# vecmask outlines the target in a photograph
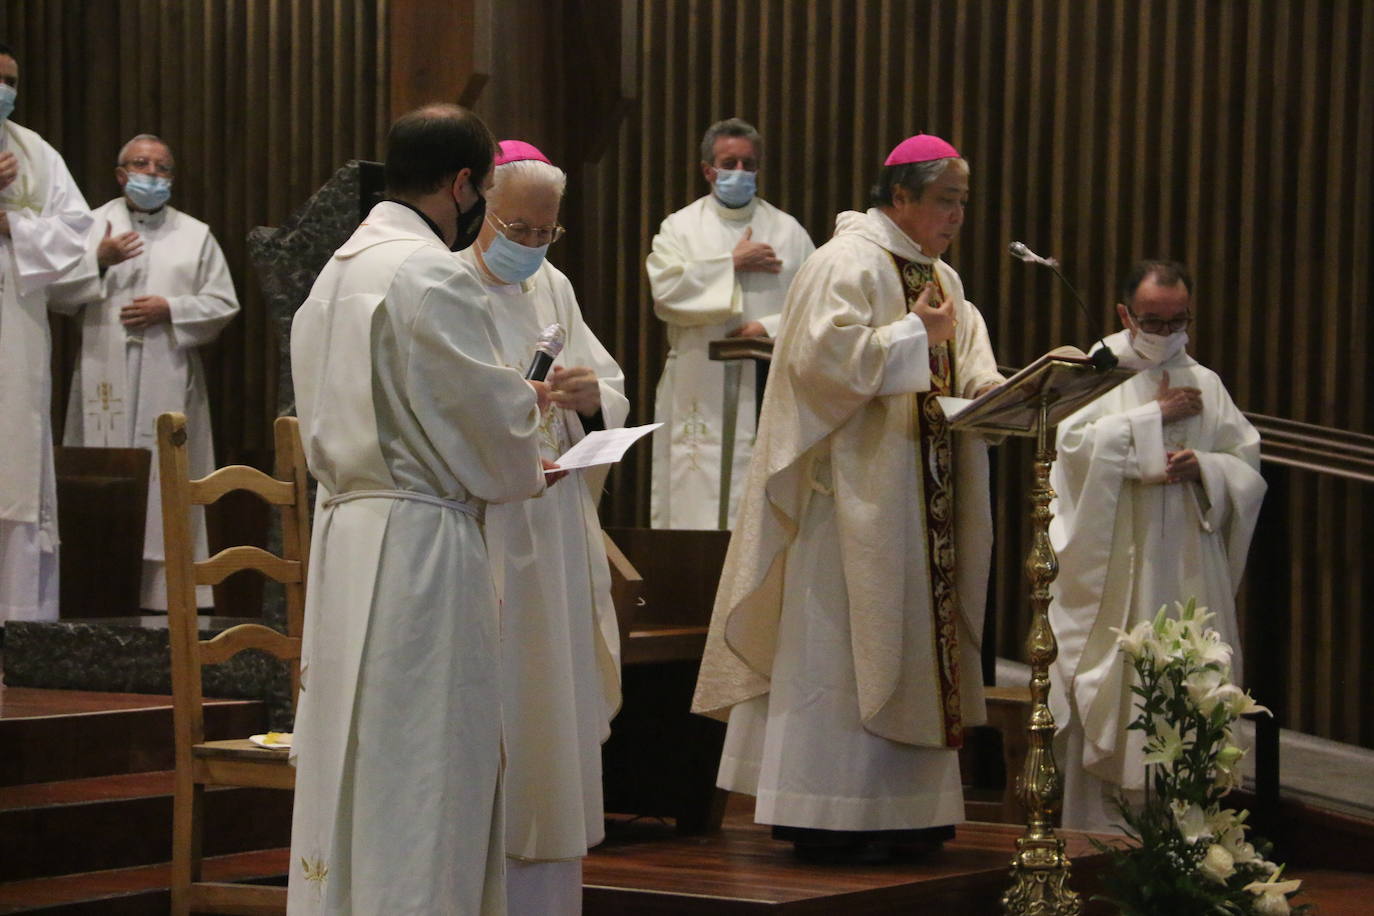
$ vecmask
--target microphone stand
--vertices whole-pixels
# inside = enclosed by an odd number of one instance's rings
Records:
[[[1070,292],[1092,327],[1099,331],[1099,347],[1089,357],[1090,364],[1098,371],[1104,371],[1117,367],[1119,360],[1115,353],[1105,345],[1105,332],[1099,319],[1094,317],[1082,297],[1074,286],[1060,270],[1056,259],[1041,257],[1030,250],[1023,242],[1012,242],[1009,247],[1009,253],[1020,260],[1041,265],[1049,268]]]

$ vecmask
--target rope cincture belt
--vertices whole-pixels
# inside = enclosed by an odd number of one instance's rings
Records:
[[[364,499],[387,499],[406,500],[425,503],[458,511],[471,517],[480,523],[484,522],[484,512],[485,504],[477,504],[447,499],[434,495],[412,491],[398,490],[358,490],[342,493],[328,498],[323,504],[323,508],[331,508],[342,503]]]

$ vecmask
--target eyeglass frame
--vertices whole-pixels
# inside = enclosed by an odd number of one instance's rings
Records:
[[[551,226],[536,227],[526,226],[521,222],[507,223],[488,208],[486,215],[492,219],[494,227],[509,240],[518,244],[525,244],[512,236],[513,232],[518,234],[531,233],[549,233],[550,239],[540,245],[552,245],[566,235],[566,228],[557,222]],[[541,247],[539,246],[526,246],[530,247]]]
[[[1143,333],[1158,334],[1167,329],[1168,333],[1172,334],[1189,329],[1195,318],[1190,314],[1182,318],[1165,320],[1165,319],[1149,317],[1143,319],[1136,315],[1132,309],[1128,308],[1127,312]]]
[[[129,170],[133,170],[146,173],[145,170],[151,169],[160,176],[170,178],[175,176],[175,165],[167,165],[163,163],[154,161],[145,157],[139,157],[119,163],[119,167]]]

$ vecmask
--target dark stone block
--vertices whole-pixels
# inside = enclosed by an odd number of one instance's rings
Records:
[[[307,297],[317,276],[334,252],[349,238],[380,195],[379,179],[380,163],[350,160],[279,227],[257,227],[248,234],[248,252],[254,266],[272,324],[276,330],[279,355],[278,416],[295,414],[294,391],[291,378],[289,351],[290,325],[295,312]]]
[[[4,681],[8,686],[134,693],[171,694],[170,654],[166,616],[151,616],[50,622],[8,621],[3,656]],[[273,729],[290,731],[292,716],[289,672],[286,665],[267,654],[250,649],[221,664],[202,668],[202,692],[205,697],[263,700],[267,705]],[[248,621],[235,618],[200,617],[200,639],[208,639],[231,626]]]

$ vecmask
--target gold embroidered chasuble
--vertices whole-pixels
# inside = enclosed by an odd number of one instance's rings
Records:
[[[835,237],[807,261],[789,293],[740,516],[725,564],[693,706],[695,711],[725,719],[734,705],[769,692],[783,601],[783,573],[803,520],[812,457],[828,453],[834,486],[837,550],[842,559],[861,724],[866,731],[896,742],[925,747],[952,747],[962,740],[962,727],[984,720],[981,678],[960,681],[959,671],[977,671],[992,533],[985,443],[978,437],[950,432],[939,417],[925,417],[941,391],[967,398],[985,385],[1001,381],[982,317],[966,299],[958,274],[944,262],[927,257],[885,214],[873,210],[840,214]],[[932,370],[905,393],[881,394],[891,342],[923,283],[931,277],[955,304],[955,336],[947,346],[934,348]],[[910,288],[894,257],[914,266]]]
[[[918,479],[922,491],[917,503],[925,512],[926,542],[924,546],[928,560],[934,651],[940,707],[944,721],[945,743],[947,747],[961,747],[964,741],[959,688],[959,641],[956,620],[960,611],[957,585],[954,522],[955,493],[953,471],[952,432],[937,397],[954,395],[954,356],[948,341],[929,348],[930,390],[915,395],[914,419],[916,458],[922,471]],[[946,296],[932,265],[891,255],[900,276],[908,308],[913,308],[927,282],[935,285],[940,302]]]

